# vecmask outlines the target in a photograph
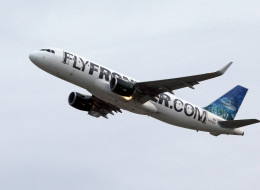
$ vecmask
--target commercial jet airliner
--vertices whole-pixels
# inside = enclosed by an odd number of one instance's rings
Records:
[[[193,89],[199,82],[217,77],[223,75],[232,63],[230,63],[218,71],[204,74],[162,80],[139,82],[129,77],[70,52],[56,48],[46,48],[30,53],[29,58],[34,64],[43,70],[57,77],[81,87],[88,91],[93,95],[87,95],[76,92],[71,92],[68,98],[68,104],[79,110],[87,112],[90,116],[107,118],[108,113],[114,115],[114,112],[121,112],[122,109],[138,114],[147,115],[172,125],[194,130],[208,132],[212,135],[217,136],[222,134],[233,135],[244,135],[244,131],[240,127],[260,122],[256,119],[246,119],[234,120],[248,89],[238,85],[206,107],[202,108],[175,96],[173,91],[178,89],[187,87]]]

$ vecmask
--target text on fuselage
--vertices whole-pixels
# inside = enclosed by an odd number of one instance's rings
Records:
[[[177,112],[184,112],[185,115],[194,119],[197,117],[198,121],[200,121],[203,123],[205,123],[207,118],[207,112],[204,110],[202,110],[195,106],[190,104],[191,103],[185,103],[181,100],[176,98],[177,99],[172,100],[167,94],[163,93],[161,93],[160,95],[159,93],[159,98],[155,98],[151,100],[159,104],[163,105],[168,108],[171,109],[175,110]]]
[[[110,80],[112,75],[113,78],[114,77],[122,78],[128,81],[130,81],[134,83],[135,81],[131,79],[129,79],[125,76],[121,76],[121,75],[115,72],[112,72],[108,69],[104,67],[98,65],[89,61],[82,60],[84,59],[80,57],[64,51],[63,58],[63,63],[68,65],[72,64],[72,67],[80,71],[85,72],[87,66],[89,69],[88,73],[89,75],[93,75],[94,72],[99,72],[99,76],[98,77],[107,81],[108,83]]]

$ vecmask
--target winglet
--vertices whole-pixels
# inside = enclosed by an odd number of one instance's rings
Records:
[[[221,75],[223,75],[231,65],[233,62],[231,62],[229,63],[217,72],[218,73]]]

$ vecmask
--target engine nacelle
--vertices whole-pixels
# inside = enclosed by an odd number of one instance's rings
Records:
[[[68,98],[68,101],[69,105],[70,105],[75,108],[83,111],[90,111],[92,109],[93,105],[93,101],[91,96],[86,96],[76,92],[71,92]]]
[[[130,82],[116,77],[112,77],[110,81],[109,86],[110,91],[111,91],[122,96],[126,96],[129,97],[133,95],[135,90],[134,88],[134,84]]]

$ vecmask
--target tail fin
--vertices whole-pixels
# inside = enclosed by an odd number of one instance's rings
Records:
[[[235,117],[246,94],[248,90],[248,89],[238,85],[234,88],[212,103],[206,107],[204,107],[204,109],[227,120],[234,120]]]

